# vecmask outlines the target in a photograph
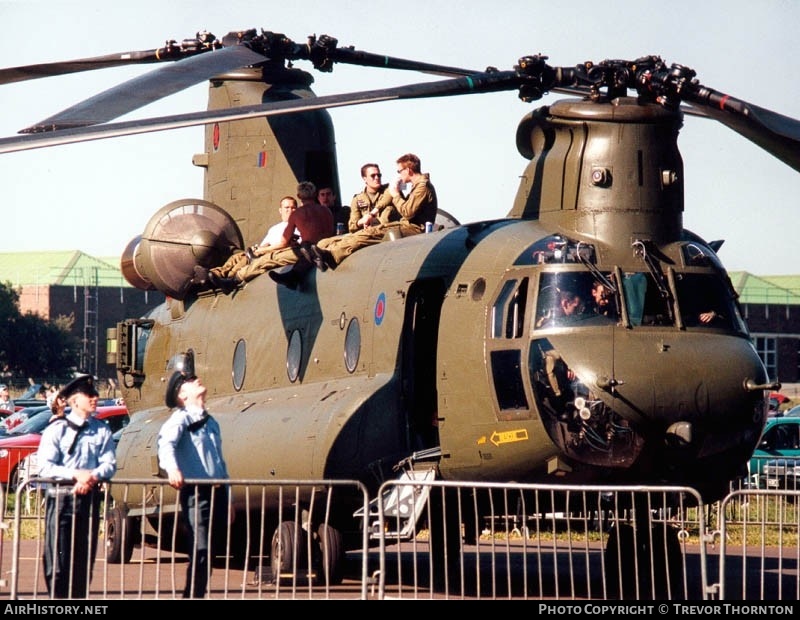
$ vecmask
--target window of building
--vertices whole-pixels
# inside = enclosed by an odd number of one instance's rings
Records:
[[[777,380],[778,375],[777,360],[777,339],[774,337],[753,335],[752,339],[757,352],[761,358],[766,368],[770,380]]]

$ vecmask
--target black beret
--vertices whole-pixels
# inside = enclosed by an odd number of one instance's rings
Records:
[[[67,399],[75,393],[83,393],[90,396],[99,396],[99,393],[94,384],[94,376],[86,374],[75,378],[67,384],[59,391],[58,396],[62,398]]]
[[[165,403],[167,407],[172,408],[177,407],[178,405],[177,399],[179,391],[184,382],[193,378],[188,373],[177,371],[173,373],[168,382],[165,394]]]

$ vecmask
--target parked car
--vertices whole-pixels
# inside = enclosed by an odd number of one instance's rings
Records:
[[[763,468],[763,488],[772,489],[782,489],[795,491],[800,489],[800,459],[774,459],[766,462]]]
[[[26,421],[0,439],[0,482],[6,489],[15,489],[21,482],[30,478],[38,473],[38,465],[35,459],[28,459],[22,467],[23,460],[37,452],[41,438],[41,434],[47,425],[51,415],[49,408],[45,407],[43,411],[34,415]],[[114,406],[98,407],[96,417],[105,421],[114,432],[125,426],[129,421],[129,414],[126,406],[112,405]]]
[[[748,464],[748,478],[752,486],[759,488],[767,488],[767,479],[765,469],[768,463],[777,459],[800,459],[800,416],[789,415],[768,419],[760,440]]]
[[[783,394],[778,392],[771,392],[769,396],[768,411],[768,417],[780,417],[787,414],[785,413],[792,407],[793,402],[790,398]]]
[[[50,409],[40,400],[38,405],[19,409],[9,416],[0,421],[0,438],[5,436],[32,417],[44,411]]]
[[[797,405],[784,412],[784,416],[789,417],[800,417],[800,405]]]

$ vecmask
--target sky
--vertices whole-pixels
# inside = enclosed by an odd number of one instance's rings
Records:
[[[263,0],[101,2],[0,0],[0,67],[11,67],[156,48],[207,29],[220,38],[231,31],[253,28],[282,33],[300,43],[310,35],[333,35],[341,45],[375,53],[458,67],[512,69],[522,55],[545,54],[554,67],[653,55],[693,68],[702,84],[787,116],[800,119],[800,82],[793,73],[800,50],[798,0],[608,1],[505,0],[496,3],[474,0],[443,1]],[[0,155],[0,251],[79,250],[95,256],[118,256],[161,206],[182,198],[202,198],[202,173],[190,160],[204,149],[202,126]],[[420,101],[388,102],[332,110],[343,203],[362,187],[359,169],[363,161],[375,161],[388,170],[402,152],[415,152],[437,188],[440,206],[463,223],[503,217],[511,207],[526,160],[516,151],[515,132],[520,119],[531,110],[565,97],[551,93],[538,102],[524,103],[512,91]],[[716,122],[687,116],[677,144],[684,159],[685,195],[684,226],[709,241],[725,240],[718,254],[728,270],[765,275],[799,274],[798,203],[800,199],[800,175],[744,138]],[[0,137],[13,136],[17,131],[119,83],[154,69],[157,64],[100,70],[0,86]],[[412,72],[335,65],[332,73],[320,73],[300,60],[297,65],[313,74],[316,94],[327,95],[441,79]],[[128,120],[205,110],[207,99],[206,82],[117,119]]]

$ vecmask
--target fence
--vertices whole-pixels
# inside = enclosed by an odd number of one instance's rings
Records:
[[[356,481],[208,481],[204,484],[230,484],[229,509],[237,516],[223,531],[222,542],[214,558],[207,597],[213,599],[348,599],[797,600],[800,592],[798,492],[742,489],[709,506],[691,489],[681,487],[561,486],[440,482],[424,470],[384,484],[374,498]],[[101,545],[87,599],[178,599],[183,591],[188,555],[180,522],[173,519],[180,511],[175,492],[161,479],[116,479],[104,494],[100,528]],[[42,568],[44,520],[42,487],[29,480],[3,499],[0,599],[49,599]]]

